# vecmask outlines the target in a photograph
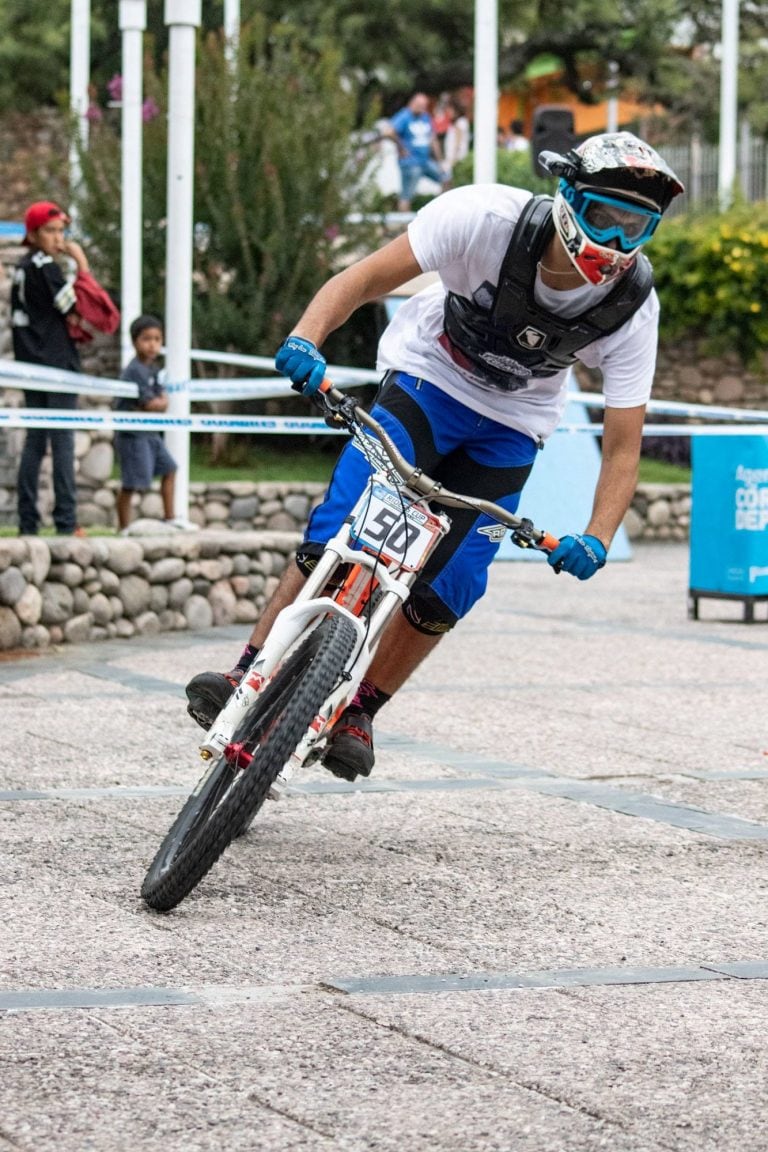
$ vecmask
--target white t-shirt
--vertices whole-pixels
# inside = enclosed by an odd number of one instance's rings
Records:
[[[444,298],[448,290],[489,307],[503,258],[523,206],[530,198],[530,192],[501,185],[471,185],[446,192],[423,207],[408,227],[408,237],[421,270],[439,272],[440,280],[402,304],[380,340],[377,367],[381,370],[399,370],[427,380],[471,409],[535,438],[546,439],[557,427],[567,400],[567,369],[549,377],[531,377],[516,391],[501,391],[476,372],[460,367],[438,340],[444,332]],[[654,290],[620,330],[590,343],[575,354],[588,368],[600,368],[606,405],[617,408],[644,405],[649,398],[655,370],[659,304]],[[566,318],[582,313],[611,292],[613,284],[594,286],[587,283],[572,290],[558,291],[543,285],[538,272],[534,292],[538,304]]]

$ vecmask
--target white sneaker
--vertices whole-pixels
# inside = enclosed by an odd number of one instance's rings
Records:
[[[166,527],[176,530],[187,531],[195,531],[199,530],[199,526],[187,519],[182,517],[177,517],[162,521]]]

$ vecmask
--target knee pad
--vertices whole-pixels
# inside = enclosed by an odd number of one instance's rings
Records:
[[[426,635],[439,635],[450,631],[455,625],[459,618],[444,602],[430,585],[417,583],[402,607],[405,617],[414,629]]]

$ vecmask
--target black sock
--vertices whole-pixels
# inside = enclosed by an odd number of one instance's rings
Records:
[[[357,692],[345,711],[355,714],[364,713],[373,718],[381,707],[391,698],[391,694],[384,693],[368,680],[363,679],[358,688]]]
[[[235,667],[239,669],[244,673],[249,667],[260,650],[249,643],[247,643]]]

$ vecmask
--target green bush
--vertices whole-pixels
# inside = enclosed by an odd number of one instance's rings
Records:
[[[759,354],[768,350],[768,203],[739,204],[726,213],[690,214],[665,221],[646,250],[654,265],[655,282],[662,306],[660,334],[662,341],[687,336],[698,339],[714,354],[737,351],[745,364],[754,364]]]
[[[553,178],[542,178],[534,174],[530,152],[516,152],[501,149],[497,150],[497,183],[526,189],[535,194],[554,194],[556,182]],[[457,164],[453,174],[453,182],[455,186],[473,184],[473,175],[474,157],[471,153]]]

